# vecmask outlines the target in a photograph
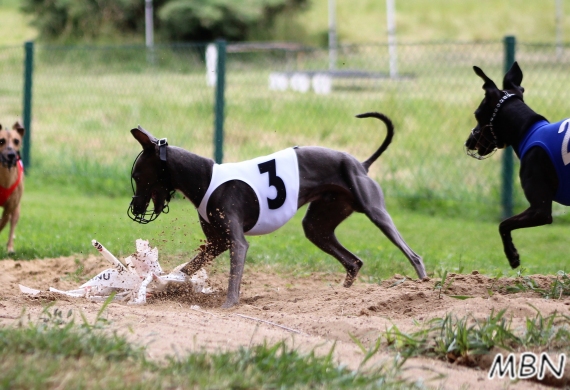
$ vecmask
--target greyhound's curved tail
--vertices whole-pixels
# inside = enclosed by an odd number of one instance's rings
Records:
[[[361,114],[355,116],[358,118],[367,118],[371,117],[376,118],[384,122],[387,129],[387,133],[386,137],[381,145],[378,150],[371,155],[366,161],[362,162],[362,164],[367,171],[369,168],[387,148],[391,142],[394,134],[394,127],[392,121],[385,115],[381,113],[375,112],[370,112]]]

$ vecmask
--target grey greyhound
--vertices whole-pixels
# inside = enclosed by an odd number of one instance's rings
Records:
[[[358,118],[376,118],[384,122],[387,128],[387,135],[381,146],[365,162],[360,162],[349,154],[322,147],[296,147],[242,163],[216,164],[213,160],[167,144],[166,139],[157,139],[140,126],[130,131],[144,149],[134,163],[131,175],[134,195],[128,210],[129,217],[140,223],[147,223],[155,219],[159,214],[169,212],[168,204],[174,192],[179,191],[197,207],[201,226],[207,242],[200,246],[197,254],[181,271],[190,275],[225,251],[230,250],[230,274],[226,301],[222,307],[229,308],[239,303],[240,287],[248,245],[245,235],[264,234],[275,230],[286,222],[301,206],[310,203],[302,223],[306,237],[321,250],[337,259],[346,269],[345,287],[351,286],[363,264],[362,260],[341,245],[335,235],[335,228],[355,211],[365,214],[408,258],[420,279],[427,277],[422,258],[409,247],[399,233],[385,207],[384,197],[380,186],[367,175],[370,166],[386,149],[392,140],[394,129],[391,120],[383,114],[373,112],[357,115]],[[146,211],[152,198],[154,210]]]

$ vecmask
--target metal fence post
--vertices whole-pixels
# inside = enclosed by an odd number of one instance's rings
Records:
[[[215,121],[214,144],[214,159],[216,163],[221,164],[223,159],[224,117],[224,111],[225,69],[226,47],[226,40],[217,40],[216,43],[217,53],[215,99]]]
[[[26,170],[30,168],[31,164],[31,123],[32,101],[32,87],[33,69],[34,43],[31,41],[27,41],[24,46],[25,51],[24,70],[24,80],[23,103],[23,124],[25,131],[22,149],[22,161]]]
[[[504,150],[502,157],[502,190],[501,194],[502,216],[503,219],[508,218],[513,215],[514,174],[514,163],[513,150],[511,145]],[[516,38],[513,36],[506,36],[504,39],[504,47],[505,51],[504,64],[505,73],[507,72],[515,61],[515,54]]]

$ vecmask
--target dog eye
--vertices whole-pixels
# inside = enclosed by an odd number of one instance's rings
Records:
[[[6,142],[7,141],[3,138],[1,138],[0,141],[0,146],[3,146]]]
[[[14,140],[14,145],[18,146],[20,141],[17,139]]]

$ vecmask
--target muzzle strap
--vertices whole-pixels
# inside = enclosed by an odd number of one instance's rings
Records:
[[[167,142],[167,138],[163,138],[158,140],[157,144],[159,148],[159,157],[161,161],[166,162],[167,158],[167,148],[168,144]]]

